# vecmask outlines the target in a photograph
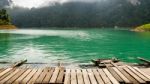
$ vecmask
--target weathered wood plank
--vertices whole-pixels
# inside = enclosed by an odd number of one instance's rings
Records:
[[[28,83],[29,84],[34,84],[36,80],[40,75],[42,73],[43,69],[38,69],[37,71],[33,76]]]
[[[86,69],[82,69],[83,76],[84,82],[84,84],[90,84],[90,80]]]
[[[125,83],[130,84],[132,83],[127,79],[129,78],[127,78],[115,67],[113,67],[114,71],[122,78]]]
[[[102,69],[98,69],[98,71],[102,78],[105,84],[113,84],[111,82]]]
[[[49,71],[46,75],[44,79],[43,78],[43,83],[49,83],[50,79],[51,78],[54,71],[54,68],[53,67],[48,69]]]
[[[55,83],[58,75],[59,73],[59,69],[60,68],[56,67],[54,72],[53,73],[53,74],[50,80],[50,83]]]
[[[18,67],[22,65],[26,62],[28,61],[26,60],[22,60],[18,62],[13,65],[12,64],[12,68]]]
[[[138,58],[139,60],[144,62],[150,65],[150,61],[146,59],[139,57]]]
[[[0,77],[1,77],[5,74],[11,70],[13,69],[11,68],[9,68],[0,73]]]
[[[123,79],[118,75],[112,67],[109,67],[107,68],[108,70],[119,83],[125,83]]]
[[[26,83],[32,78],[35,73],[36,73],[37,69],[32,69],[32,70],[22,81],[22,83]]]
[[[14,70],[15,72],[15,68],[12,69],[6,73],[4,74],[0,77],[0,81],[8,76],[12,73],[13,73]],[[4,72],[5,72],[5,71],[4,70]],[[2,71],[2,73],[3,73],[3,72]]]
[[[14,83],[17,84],[22,83],[22,81],[32,70],[31,69],[27,69]]]
[[[56,81],[56,83],[63,83],[64,71],[65,68],[64,67],[60,67],[60,71]]]
[[[75,69],[71,69],[71,84],[77,84],[76,71]]]
[[[93,69],[93,72],[96,79],[98,83],[99,84],[104,84],[104,82],[96,69]]]
[[[135,69],[140,73],[149,79],[150,79],[150,75],[147,75],[147,74],[143,72],[139,69],[136,67],[133,68]]]
[[[37,78],[35,83],[42,83],[43,80],[48,72],[48,69],[44,69],[38,78]]]
[[[12,83],[23,74],[26,70],[27,69],[20,69],[20,71],[14,76],[5,83],[7,84],[11,84]]]
[[[95,78],[91,69],[87,69],[88,73],[91,83],[92,84],[97,84],[97,82]]]
[[[0,73],[4,71],[5,70],[7,69],[1,68],[0,71]]]
[[[77,71],[77,80],[78,84],[84,84],[83,79],[83,75],[80,69],[75,70]]]
[[[70,79],[71,81],[70,77],[71,79],[71,70],[70,69],[66,69],[65,77],[64,82],[64,84],[70,84]]]
[[[139,84],[137,80],[136,80],[123,69],[122,68],[118,68],[121,73],[127,78],[128,78],[128,81],[129,79],[131,83],[135,84]]]
[[[131,66],[127,66],[129,69],[141,78],[145,81],[148,82],[150,82],[150,80],[138,72],[132,67]]]
[[[117,78],[113,76],[118,76],[126,83],[132,83],[136,84],[141,83],[149,83],[150,79],[149,75],[146,74],[140,70],[136,67],[127,66],[122,68],[118,67],[99,69],[76,69],[78,70],[74,69],[70,70],[71,69],[67,69],[66,68],[66,72],[63,71],[65,70],[62,66],[62,68],[58,68],[58,67],[54,69],[55,68],[47,68],[43,70],[42,69],[36,70],[38,69],[10,69],[10,68],[3,70],[0,74],[1,75],[0,80],[1,78],[0,83],[12,84],[11,83],[17,84],[22,83],[32,84],[37,83],[53,83],[57,84],[59,83],[63,83],[64,80],[64,84],[100,84],[109,84],[113,83],[114,84],[118,84]],[[41,81],[39,82],[35,82],[37,79]],[[52,80],[53,78],[53,82],[49,82]],[[64,74],[65,72],[65,76]]]
[[[113,84],[119,84],[119,83],[111,74],[107,69],[103,69],[103,70],[108,77],[111,81]]]
[[[147,83],[139,77],[131,71],[126,67],[125,66],[124,70],[133,77],[140,83]]]
[[[8,76],[2,80],[1,79],[0,83],[3,84],[6,82],[17,73],[19,72],[19,69],[17,69]]]

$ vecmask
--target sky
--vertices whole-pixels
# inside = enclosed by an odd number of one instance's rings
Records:
[[[37,7],[49,5],[51,2],[57,2],[64,3],[70,1],[80,1],[84,2],[82,1],[87,2],[100,1],[102,0],[12,0],[14,5],[21,6],[22,7],[33,8],[33,7],[37,8]],[[138,0],[127,0],[129,1],[133,4],[136,4],[134,5],[139,4]],[[110,0],[106,0],[104,1],[108,1]]]
[[[58,2],[62,3],[70,1],[84,1],[88,2],[95,1],[99,1],[97,0],[12,0],[14,5],[25,7],[30,8],[35,7],[36,8],[42,6],[47,5],[51,2]]]
[[[25,7],[31,8],[34,7],[38,7],[50,2],[57,1],[59,0],[12,0],[14,5]]]

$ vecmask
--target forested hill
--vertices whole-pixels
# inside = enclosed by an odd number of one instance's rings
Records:
[[[116,26],[127,27],[134,27],[140,25],[145,24],[150,22],[150,0],[99,0],[101,1],[93,2],[70,2],[61,4],[59,3],[54,3],[49,6],[38,8],[27,9],[27,8],[16,7],[9,9],[8,9],[12,18],[12,23],[19,27],[112,27]]]
[[[9,16],[6,11],[5,9],[1,9],[0,12],[0,25],[9,25],[10,24],[10,20]]]

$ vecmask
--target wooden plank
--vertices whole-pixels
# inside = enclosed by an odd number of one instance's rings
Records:
[[[131,83],[129,79],[128,81],[128,77],[127,79],[116,67],[113,67],[114,71],[121,77],[126,84],[130,84]]]
[[[140,78],[135,74],[126,67],[125,66],[124,70],[133,77],[140,83],[147,83],[145,81]]]
[[[16,69],[15,71],[8,76],[2,80],[1,79],[0,83],[3,84],[6,82],[17,73],[19,72],[19,69]]]
[[[150,75],[147,75],[147,74],[143,72],[139,69],[136,67],[133,68],[136,70],[144,76],[148,78],[149,79],[150,79]]]
[[[1,68],[0,71],[0,73],[4,71],[5,70],[7,69]]]
[[[150,80],[138,72],[132,67],[131,66],[127,66],[129,69],[141,78],[145,81],[148,82],[150,82]]]
[[[77,71],[77,80],[78,84],[84,84],[83,79],[83,75],[80,69],[75,70]]]
[[[104,84],[104,82],[96,69],[94,69],[92,70],[96,79],[98,83],[99,84]]]
[[[11,70],[13,69],[11,68],[9,68],[0,73],[0,77],[1,77],[5,74]]]
[[[26,60],[22,60],[12,65],[12,68],[18,67],[22,65],[26,62],[28,61]]]
[[[17,84],[21,83],[24,78],[32,71],[31,69],[27,69],[15,82],[13,83]]]
[[[87,69],[88,73],[91,83],[92,84],[97,84],[97,82],[95,78],[91,69]]]
[[[139,84],[137,80],[136,80],[123,69],[119,67],[120,68],[118,68],[121,73],[127,78],[128,78],[129,81],[134,84]]]
[[[103,80],[105,84],[113,84],[111,82],[102,69],[98,69],[98,71]]]
[[[146,59],[139,57],[138,58],[138,59],[150,65],[150,61]]]
[[[32,70],[22,81],[22,83],[26,83],[32,78],[35,73],[36,73],[37,69],[32,69]]]
[[[64,71],[64,67],[60,67],[60,71],[56,81],[56,83],[63,83]]]
[[[107,69],[103,69],[103,70],[108,77],[111,81],[113,84],[119,84],[119,83],[111,74]]]
[[[148,68],[139,68],[140,70],[150,76],[150,67]]]
[[[37,78],[35,83],[42,83],[42,81],[43,81],[45,77],[48,72],[48,69],[44,69],[38,78]]]
[[[109,67],[107,68],[108,70],[119,83],[125,83],[123,79],[118,75],[112,67]]]
[[[10,75],[9,74],[13,73],[14,70],[15,72],[15,68],[12,69],[0,77],[0,81],[6,77]],[[5,72],[5,71],[4,70],[4,72]],[[2,71],[2,73],[3,73],[3,72]]]
[[[76,71],[75,69],[71,69],[71,84],[77,84]]]
[[[64,84],[70,84],[71,73],[70,72],[71,70],[70,69],[66,69],[65,77],[64,82]]]
[[[51,78],[54,71],[54,68],[48,68],[49,71],[48,72],[43,80],[43,83],[49,83],[50,79]]]
[[[86,69],[82,69],[83,76],[84,82],[84,84],[90,84],[90,80]]]
[[[59,73],[59,69],[60,68],[56,67],[54,72],[53,73],[53,74],[50,80],[50,83],[55,83],[58,75]]]
[[[119,67],[115,64],[111,62],[111,64],[117,68],[130,82],[129,83],[133,82],[131,83],[135,84],[138,84],[138,81],[134,79],[134,78],[121,68]],[[123,77],[123,76],[122,75],[122,77]],[[127,80],[126,79],[126,81],[127,81]]]
[[[43,69],[38,69],[37,71],[33,76],[28,83],[29,84],[34,84],[36,80],[40,75],[42,73]]]
[[[12,83],[19,77],[27,70],[25,69],[20,69],[20,71],[14,76],[5,83],[7,84],[11,84]]]

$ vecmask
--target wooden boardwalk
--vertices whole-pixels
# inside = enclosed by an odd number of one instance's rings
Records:
[[[123,66],[121,67],[111,67],[96,69],[66,69],[62,67],[57,67],[53,68],[53,67],[41,69],[33,69],[25,68],[27,69],[17,68],[10,68],[0,69],[0,84],[42,84],[40,83],[49,84],[141,84],[139,83],[146,84],[150,84],[150,75],[147,74],[142,71],[139,68],[135,67],[127,66]]]

